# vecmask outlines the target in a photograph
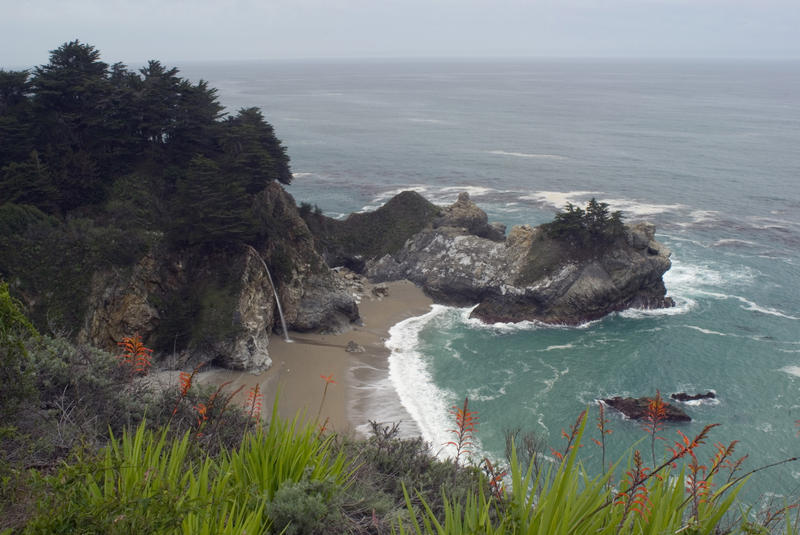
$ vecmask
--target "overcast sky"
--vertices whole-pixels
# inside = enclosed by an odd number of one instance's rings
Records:
[[[99,48],[106,62],[121,61],[134,64],[154,58],[173,63],[185,60],[270,59],[384,57],[583,57],[800,58],[800,0],[192,0],[0,0],[0,67],[22,67],[46,63],[49,50],[75,38]]]

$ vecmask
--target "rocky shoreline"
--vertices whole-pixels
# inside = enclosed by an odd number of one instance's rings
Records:
[[[576,247],[548,237],[542,227],[514,226],[505,237],[502,225],[489,224],[485,213],[474,204],[466,193],[462,193],[455,204],[448,208],[427,228],[410,237],[399,251],[366,262],[366,274],[371,280],[382,281],[408,279],[418,284],[438,303],[463,306],[478,305],[471,315],[487,323],[533,321],[554,324],[581,324],[627,308],[661,308],[674,306],[673,300],[667,296],[662,276],[671,266],[669,249],[654,239],[655,225],[642,222],[625,226],[623,235],[600,247]]]
[[[281,224],[282,234],[258,248],[242,247],[208,255],[199,250],[155,248],[128,271],[103,271],[95,272],[85,320],[78,340],[111,349],[124,336],[136,331],[150,345],[164,351],[179,345],[177,355],[184,366],[205,362],[236,370],[263,371],[271,365],[269,349],[271,335],[280,331],[276,296],[280,301],[290,331],[333,333],[350,330],[361,322],[353,277],[347,278],[348,268],[374,282],[411,280],[438,304],[476,306],[471,315],[487,323],[531,321],[574,326],[626,308],[657,308],[673,306],[661,277],[670,267],[670,250],[654,239],[655,226],[642,222],[621,226],[618,233],[597,243],[559,241],[541,227],[515,226],[506,233],[505,225],[489,222],[486,214],[463,192],[452,206],[437,207],[413,191],[400,193],[374,212],[354,214],[342,221],[329,219],[319,213],[299,210],[291,196],[275,182],[262,191],[259,200]]]

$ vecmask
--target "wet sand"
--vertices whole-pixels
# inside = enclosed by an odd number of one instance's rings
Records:
[[[244,386],[239,396],[241,402],[245,401],[248,390],[259,384],[263,394],[263,416],[268,417],[277,394],[279,413],[284,417],[292,417],[299,412],[307,418],[327,422],[327,428],[342,433],[352,433],[371,416],[370,398],[365,394],[364,382],[386,374],[389,352],[384,343],[392,326],[402,320],[429,312],[432,301],[410,281],[387,282],[388,296],[378,298],[372,294],[373,285],[365,284],[359,308],[363,324],[341,334],[315,334],[290,332],[290,344],[277,335],[270,338],[269,351],[273,364],[269,370],[259,375],[249,373],[218,369],[200,373],[198,378],[202,383],[219,384],[231,380],[230,390]],[[362,353],[349,353],[344,350],[350,340],[365,348]],[[322,376],[330,377],[333,382],[328,383]]]

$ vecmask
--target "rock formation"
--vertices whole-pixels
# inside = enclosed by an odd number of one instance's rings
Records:
[[[407,278],[420,285],[438,302],[464,306],[478,304],[471,315],[489,323],[533,320],[554,324],[577,324],[628,308],[656,308],[672,306],[673,302],[666,294],[662,276],[670,267],[670,251],[654,239],[655,227],[647,222],[627,225],[622,236],[601,247],[576,247],[548,237],[541,227],[515,226],[504,240],[499,239],[499,228],[488,224],[484,213],[463,193],[456,202],[429,226],[411,237],[399,251],[368,261],[366,273],[372,280],[383,281]]]
[[[671,394],[670,398],[676,401],[683,402],[695,401],[700,400],[711,400],[716,399],[716,394],[710,390],[709,392],[691,395],[683,392],[675,393]]]
[[[175,349],[184,360],[191,362],[209,362],[232,369],[262,371],[271,365],[268,349],[270,336],[279,324],[275,299],[260,260],[244,246],[214,253],[192,250],[172,250],[162,246],[142,258],[129,273],[117,271],[101,271],[94,274],[87,315],[77,339],[110,350],[116,350],[116,342],[133,333],[141,335],[146,344],[168,354]],[[314,242],[292,199],[277,183],[273,182],[262,193],[259,200],[281,227],[281,240],[269,240],[258,251],[271,268],[289,328],[298,331],[341,331],[359,318],[357,305],[342,276],[329,269],[314,247]]]
[[[639,420],[647,419],[650,399],[645,397],[639,398],[623,398],[618,396],[616,397],[602,400],[602,402],[620,412],[630,419]],[[666,414],[663,421],[672,422],[688,422],[692,420],[684,411],[668,403],[664,403]]]

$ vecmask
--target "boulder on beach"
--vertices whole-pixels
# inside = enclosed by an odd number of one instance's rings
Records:
[[[363,353],[367,350],[363,346],[352,340],[346,344],[345,351],[351,353]]]

